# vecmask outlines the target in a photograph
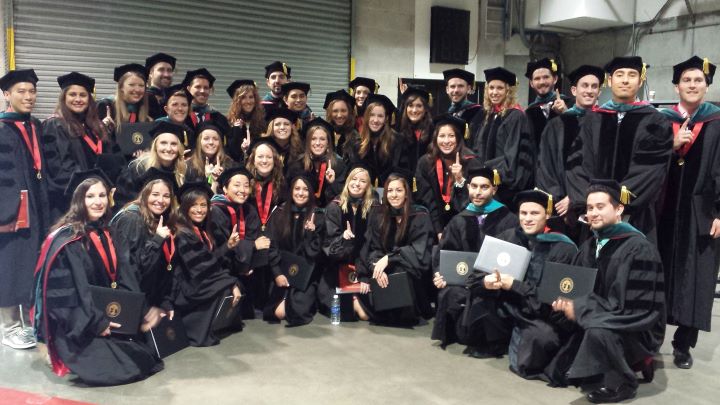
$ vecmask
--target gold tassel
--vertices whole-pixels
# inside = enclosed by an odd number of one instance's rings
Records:
[[[282,65],[283,73],[287,76],[288,74],[286,62],[285,64],[283,61]]]
[[[93,86],[92,95],[93,99],[96,99],[96,86]]]
[[[254,88],[255,86],[257,89],[257,85],[256,81],[253,81]]]
[[[551,195],[548,195],[548,200],[546,210],[547,215],[552,215],[553,209],[553,199]]]
[[[620,199],[620,203],[624,204],[625,205],[630,204],[630,197],[636,197],[627,187],[623,185],[621,188]]]
[[[603,82],[601,86],[602,87],[607,87],[608,85],[608,74],[606,73],[605,72]]]
[[[646,79],[647,70],[647,66],[644,62],[642,67],[641,74],[641,81],[645,81]]]
[[[302,121],[301,119],[297,119],[295,125],[297,130],[300,131],[302,127]]]
[[[396,116],[394,111],[393,110],[391,117],[391,123],[390,121],[391,126],[395,126],[396,120]]]
[[[334,144],[337,149],[337,147],[340,137],[340,135],[336,132],[334,132]]]
[[[349,93],[350,95],[354,95],[354,88],[350,87],[349,89]]]
[[[188,137],[187,138],[187,133],[184,129],[183,134],[183,142],[186,147],[189,146]]]
[[[498,173],[497,169],[493,169],[493,185],[495,186],[499,186],[501,183],[499,172]]]
[[[709,75],[710,73],[710,69],[709,65],[710,63],[708,58],[704,58],[703,61],[703,69],[702,67],[703,72],[705,75]]]
[[[428,104],[431,108],[432,107],[434,102],[433,103],[433,98],[432,94],[429,93]]]
[[[550,59],[551,65],[551,69],[553,73],[555,73],[559,70],[558,69],[556,62],[555,63],[554,59]]]
[[[116,188],[112,187],[114,188],[111,188],[110,192],[108,195],[108,199],[109,207],[114,207],[115,203],[114,199],[114,195]]]
[[[466,122],[465,124],[464,139],[467,140],[469,140],[470,133],[469,132],[469,126]]]
[[[374,94],[377,94],[379,90],[379,85],[376,81],[375,83],[375,87]]]
[[[417,188],[416,179],[417,178],[413,177],[412,182],[412,190],[413,192],[417,192]]]
[[[374,187],[377,188],[378,186],[378,178],[376,178],[375,181]]]

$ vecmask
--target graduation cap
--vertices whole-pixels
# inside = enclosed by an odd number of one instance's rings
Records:
[[[242,166],[237,167],[233,167],[225,169],[218,178],[218,182],[221,186],[225,187],[232,177],[238,175],[242,175],[246,176],[249,181],[254,177],[250,173],[246,168]]]
[[[368,106],[373,103],[378,103],[382,105],[386,112],[386,116],[391,116],[395,112],[396,108],[394,104],[387,96],[380,94],[372,94],[367,97],[364,104]]]
[[[416,185],[414,174],[415,173],[405,168],[395,167],[390,175],[391,176],[393,175],[401,178],[405,180],[407,184],[410,189],[406,191],[413,192],[415,191]]]
[[[145,66],[148,71],[155,65],[160,62],[165,62],[171,65],[172,69],[174,70],[176,66],[176,58],[170,55],[163,53],[157,53],[145,59]]]
[[[355,104],[354,99],[346,90],[342,89],[334,92],[327,93],[325,99],[323,106],[323,109],[327,109],[332,102],[338,100],[345,101],[350,110]]]
[[[277,72],[283,72],[289,80],[291,76],[291,69],[285,62],[276,61],[266,66],[265,67],[265,76],[266,80],[272,73]]]
[[[518,84],[517,78],[515,74],[508,70],[501,67],[497,67],[493,68],[484,70],[485,79],[487,84],[493,80],[499,80],[506,83],[510,86],[514,86]]]
[[[615,71],[619,69],[626,68],[637,70],[641,75],[641,79],[645,81],[646,74],[646,70],[648,66],[643,62],[641,57],[637,56],[631,56],[629,57],[616,57],[614,58],[604,66],[604,70],[611,76]]]
[[[98,168],[94,168],[84,171],[76,171],[72,173],[69,181],[64,191],[64,197],[71,197],[79,185],[84,181],[91,178],[95,178],[104,182],[108,189],[107,190],[108,194],[110,193],[110,189],[115,186],[104,171]]]
[[[172,86],[167,87],[165,91],[165,98],[163,101],[163,105],[167,105],[170,98],[178,93],[182,93],[182,96],[186,97],[188,101],[188,105],[190,105],[192,101],[192,96],[188,93],[186,89],[186,85],[182,84],[177,84]]]
[[[365,77],[357,77],[348,83],[351,90],[353,95],[358,86],[363,86],[368,88],[372,94],[376,94],[379,90],[379,84],[373,79]]]
[[[465,173],[466,173],[464,177],[469,181],[476,177],[483,177],[489,180],[493,186],[499,186],[501,183],[499,172],[495,169],[482,165],[480,161],[476,159],[471,159],[468,163],[464,168]]]
[[[417,86],[409,86],[406,90],[402,95],[404,101],[409,99],[409,97],[414,96],[422,98],[426,101],[429,106],[432,106],[433,102],[432,95],[427,91]]]
[[[226,90],[231,99],[234,98],[235,93],[238,88],[242,86],[249,85],[255,87],[257,87],[256,83],[252,80],[247,79],[243,79],[239,80],[234,80]]]
[[[605,71],[601,67],[590,65],[583,65],[569,73],[568,77],[570,81],[571,86],[576,86],[579,80],[584,77],[588,75],[592,75],[598,78],[600,86],[604,83],[605,79]]]
[[[141,177],[143,187],[153,180],[162,180],[169,184],[173,194],[177,195],[178,191],[178,185],[175,177],[174,172],[154,167],[150,167]]]
[[[268,114],[266,118],[268,123],[276,118],[283,118],[288,120],[292,123],[295,123],[298,118],[297,113],[284,107],[279,107],[281,108],[276,108],[271,110]]]
[[[261,136],[252,141],[249,148],[249,153],[253,152],[257,147],[264,144],[269,146],[273,148],[276,152],[282,149],[280,147],[272,136]]]
[[[24,82],[28,82],[36,85],[38,81],[38,78],[33,69],[24,69],[20,70],[11,70],[0,79],[0,88],[2,91],[6,91],[10,89],[14,84]]]
[[[203,131],[210,129],[218,133],[220,137],[220,142],[225,146],[225,136],[229,133],[230,129],[229,125],[223,120],[216,120],[212,121],[207,121],[200,123],[196,130],[198,140],[201,135]]]
[[[186,182],[179,188],[178,193],[178,200],[185,194],[191,191],[199,191],[204,193],[209,197],[207,198],[212,198],[213,194],[214,194],[212,190],[206,181],[197,181],[193,182]]]
[[[307,186],[309,190],[308,190],[311,197],[314,198],[315,196],[315,192],[318,186],[317,179],[309,176],[302,172],[298,172],[291,177],[288,186],[288,191],[291,196],[293,185],[297,179],[302,179]]]
[[[307,95],[310,91],[310,84],[301,82],[289,82],[281,85],[281,91],[282,95],[287,95],[293,90],[299,90],[303,91]]]
[[[548,58],[544,58],[539,60],[533,61],[527,63],[525,77],[532,80],[532,74],[538,69],[545,68],[551,71],[553,76],[557,76],[559,69],[557,64],[555,60]]]
[[[162,134],[166,133],[170,133],[176,135],[180,141],[185,138],[186,132],[186,128],[181,125],[166,121],[156,121],[152,128],[150,129],[149,134],[153,139]]]
[[[630,199],[635,196],[626,186],[622,186],[616,181],[612,179],[591,179],[588,186],[588,191],[586,195],[596,192],[604,192],[610,195],[613,200],[626,205],[630,203]]]
[[[554,205],[553,204],[553,199],[551,195],[537,188],[531,190],[521,191],[515,195],[514,202],[517,207],[526,202],[531,202],[536,203],[545,208],[546,214],[548,215],[552,215]]]
[[[145,67],[139,64],[135,63],[127,64],[115,67],[114,70],[113,78],[115,82],[119,82],[122,76],[129,72],[133,72],[138,74],[144,78],[147,78],[147,71]]]
[[[456,68],[443,71],[444,80],[446,84],[451,79],[455,78],[459,78],[465,81],[469,86],[473,87],[475,82],[475,75],[468,71],[461,69]]]
[[[677,85],[679,82],[683,72],[689,69],[699,69],[705,74],[707,86],[711,84],[716,70],[716,65],[710,63],[708,58],[701,58],[697,56],[694,56],[685,61],[673,66],[673,74],[672,83]]]
[[[77,85],[81,86],[86,89],[89,93],[93,93],[95,86],[95,79],[81,73],[73,71],[67,74],[57,77],[57,81],[61,89],[64,89],[72,85]]]
[[[357,161],[350,166],[347,172],[348,176],[353,170],[357,169],[361,169],[367,172],[372,178],[372,170],[369,165],[368,165],[362,161]],[[347,180],[349,183],[349,178]]]
[[[469,129],[466,121],[460,118],[448,113],[444,113],[433,118],[433,124],[435,128],[445,125],[451,125],[454,129],[456,134],[459,142],[459,138],[467,138]]]
[[[309,133],[311,128],[316,127],[321,127],[327,132],[329,137],[330,137],[334,134],[334,130],[333,126],[323,119],[318,117],[305,124],[304,129],[303,137],[306,138],[306,134]]]
[[[209,82],[211,88],[213,87],[216,79],[206,68],[199,68],[201,69],[187,71],[184,79],[182,83],[186,86],[190,85],[193,79],[198,76],[206,78]]]

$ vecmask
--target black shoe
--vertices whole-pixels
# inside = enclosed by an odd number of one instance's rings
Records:
[[[594,403],[615,403],[634,398],[636,394],[636,388],[626,384],[622,384],[617,390],[613,390],[606,387],[602,387],[597,390],[591,392],[586,395],[589,402]]]
[[[506,347],[500,345],[492,345],[492,346],[480,348],[472,348],[466,352],[471,357],[479,359],[502,358],[506,352]]]
[[[690,369],[693,364],[693,359],[689,351],[685,351],[677,349],[676,348],[673,352],[674,359],[673,362],[678,368],[685,369]]]

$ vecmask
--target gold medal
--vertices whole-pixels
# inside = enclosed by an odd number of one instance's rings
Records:
[[[685,162],[684,159],[685,158],[680,158],[678,161],[678,165],[681,166],[683,166]]]
[[[170,264],[168,264],[166,268],[168,272],[169,271],[172,271],[172,265]]]
[[[117,287],[117,282],[114,281],[111,283],[111,287],[112,289],[116,289]]]
[[[445,207],[444,207],[446,211],[450,211],[451,208],[449,203],[446,203]]]
[[[263,231],[264,232],[266,227],[264,226],[266,225],[262,225],[261,227],[261,231]]]
[[[40,180],[42,179],[42,176],[40,171],[38,171],[36,175],[37,179]]]

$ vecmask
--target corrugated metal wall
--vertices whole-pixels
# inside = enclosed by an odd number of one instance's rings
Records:
[[[113,70],[115,66],[131,62],[143,63],[146,57],[156,52],[169,53],[178,59],[174,83],[180,82],[188,70],[206,66],[216,78],[215,93],[209,103],[225,114],[230,100],[224,89],[236,78],[250,78],[257,82],[262,97],[267,90],[264,78],[264,66],[275,60],[286,61],[292,69],[292,80],[311,83],[310,105],[316,113],[320,112],[325,93],[347,87],[349,63],[351,20],[351,0],[306,0],[294,2],[275,0],[252,1],[246,0],[215,0],[205,1],[183,0],[125,0],[121,1],[79,0],[14,0],[13,4],[17,68],[35,68],[40,80],[38,87],[39,96],[35,114],[40,118],[46,118],[54,110],[59,92],[55,77],[76,69],[97,79],[96,91],[98,99],[114,93]]]

